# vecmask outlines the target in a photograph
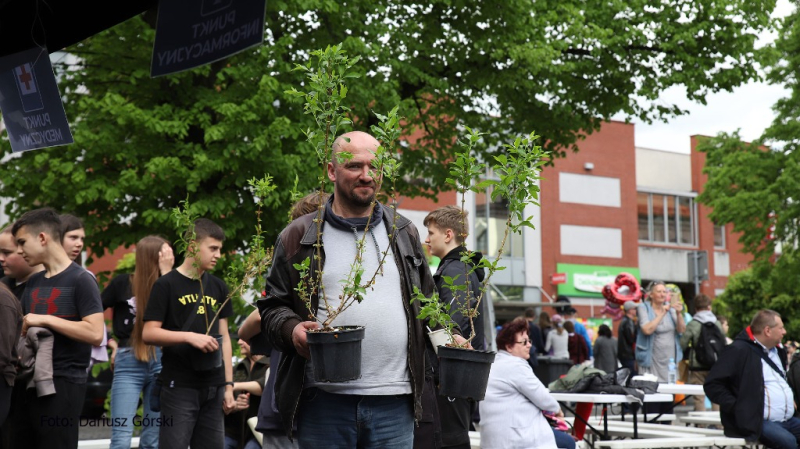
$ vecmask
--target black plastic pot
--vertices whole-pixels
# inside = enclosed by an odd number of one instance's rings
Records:
[[[192,369],[196,371],[206,371],[218,368],[222,366],[222,351],[223,337],[220,335],[210,335],[218,341],[218,349],[215,351],[205,353],[195,348],[192,348],[190,360],[191,360]]]
[[[307,340],[311,356],[315,381],[320,382],[343,382],[361,378],[361,343],[365,335],[365,328],[361,326],[340,326],[331,331],[323,331],[307,332]]]
[[[439,395],[455,398],[472,399],[476,401],[484,400],[490,369],[495,357],[496,353],[468,349],[440,346],[438,352],[440,373],[439,374]]]

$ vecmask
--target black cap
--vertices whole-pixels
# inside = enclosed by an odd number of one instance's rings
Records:
[[[577,313],[577,310],[571,306],[567,308],[566,309],[564,313],[565,313],[569,315],[573,315]]]
[[[570,299],[566,296],[562,295],[558,295],[556,301],[553,306],[556,311],[556,313],[561,314],[565,314],[571,306]]]

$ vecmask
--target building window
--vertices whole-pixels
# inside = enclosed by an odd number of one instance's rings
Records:
[[[687,245],[694,245],[694,216],[693,212],[694,210],[693,199],[686,197],[677,197],[677,213],[679,218],[680,244]]]
[[[473,227],[475,235],[476,246],[475,250],[493,258],[497,255],[500,246],[503,240],[506,224],[509,214],[507,201],[499,197],[491,199],[493,187],[489,186],[486,191],[475,195],[476,207],[476,213]],[[524,258],[523,235],[509,232],[503,251],[503,257],[513,257]]]
[[[637,192],[638,231],[639,241],[646,242],[693,246],[695,245],[695,206],[693,197]]]
[[[524,290],[523,286],[497,285],[492,285],[491,287],[493,299],[495,300],[510,301],[516,301],[520,302],[524,300]]]
[[[638,224],[638,239],[641,241],[648,241],[652,239],[650,225],[651,218],[650,213],[650,202],[651,196],[644,193],[637,193],[637,200]]]
[[[726,248],[725,233],[725,225],[719,226],[714,225],[714,248]]]

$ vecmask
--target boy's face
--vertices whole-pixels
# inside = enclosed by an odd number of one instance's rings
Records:
[[[450,229],[443,231],[435,224],[431,224],[427,227],[428,231],[428,234],[425,242],[429,247],[431,255],[442,258],[448,254],[448,245],[452,239],[453,231]]]
[[[8,276],[14,279],[22,279],[30,273],[31,268],[17,251],[18,247],[13,235],[10,233],[0,233],[0,264],[2,267],[4,275]]]
[[[217,261],[221,256],[222,241],[216,239],[212,237],[207,237],[197,242],[197,248],[196,261],[198,262],[200,270],[205,271],[212,271],[215,267]]]
[[[72,261],[76,260],[83,250],[85,238],[85,232],[83,228],[66,232],[63,237],[62,244],[67,254]]]
[[[22,226],[17,232],[15,236],[17,245],[17,252],[26,262],[29,266],[33,267],[44,262],[46,251],[46,246],[49,236],[42,232],[37,234],[33,234],[29,231],[28,226]]]

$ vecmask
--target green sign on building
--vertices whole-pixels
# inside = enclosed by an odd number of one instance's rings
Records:
[[[613,282],[617,275],[624,272],[628,273],[634,276],[637,280],[641,282],[639,269],[631,267],[597,266],[593,265],[565,264],[557,264],[557,269],[558,273],[566,274],[566,282],[558,285],[558,294],[563,295],[577,297],[602,297],[602,288],[607,284]]]

